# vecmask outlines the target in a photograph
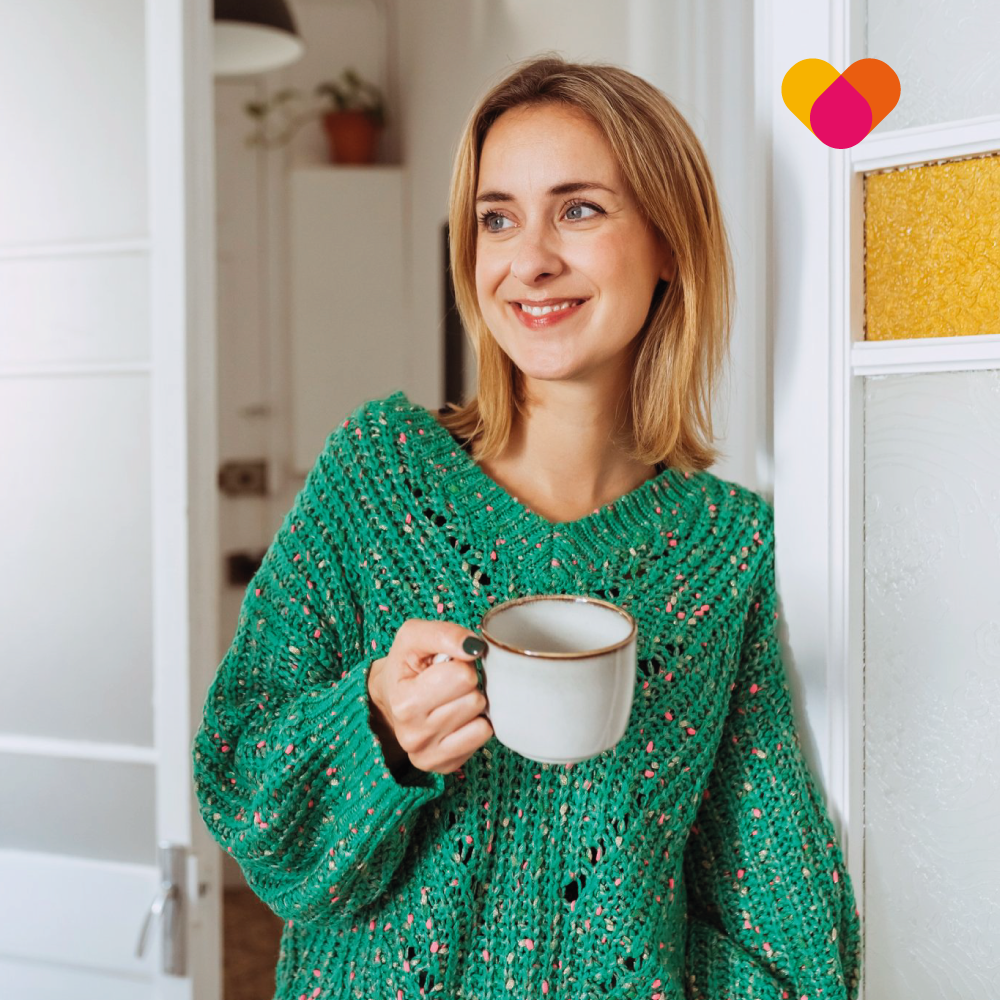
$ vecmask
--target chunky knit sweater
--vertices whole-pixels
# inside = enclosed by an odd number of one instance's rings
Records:
[[[246,590],[235,635],[208,691],[192,750],[195,788],[203,820],[216,841],[237,861],[250,887],[283,921],[275,1000],[401,1000],[420,997],[693,1000],[849,1000],[858,994],[861,943],[859,914],[840,844],[800,745],[779,647],[772,506],[757,493],[703,471],[687,475],[671,467],[579,520],[551,523],[495,483],[430,411],[398,392],[360,405],[330,435]],[[617,746],[576,765],[539,764],[510,751],[493,737],[454,773],[389,770],[371,720],[366,680],[372,660],[385,655],[400,624],[410,617],[453,621],[474,631],[488,608],[518,595],[571,592],[607,599],[628,610],[638,622],[638,662],[630,724]]]

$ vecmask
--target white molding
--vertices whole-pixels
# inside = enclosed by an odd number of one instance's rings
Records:
[[[774,485],[777,584],[788,628],[788,669],[801,724],[804,754],[819,780],[838,836],[847,843],[853,824],[845,789],[851,782],[844,772],[848,718],[851,714],[843,654],[846,636],[839,628],[841,606],[836,569],[845,543],[832,520],[843,511],[842,481],[835,463],[837,405],[830,400],[839,389],[834,330],[843,320],[835,292],[842,264],[837,207],[832,198],[846,154],[823,145],[787,108],[780,93],[784,74],[805,53],[840,64],[846,28],[834,39],[836,21],[833,0],[802,8],[792,0],[757,0],[761,35],[757,40],[761,79],[771,111],[768,136],[771,194],[769,214],[767,334],[773,339]]]
[[[274,150],[261,150],[258,161],[258,182],[260,186],[258,270],[260,277],[260,311],[264,318],[259,330],[264,341],[260,346],[261,357],[265,359],[265,391],[273,414],[266,427],[270,486],[270,505],[266,523],[269,528],[278,525],[288,505],[288,493],[301,485],[292,466],[293,439],[291,413],[294,388],[292,384],[290,362],[292,319],[289,216],[290,210],[290,178],[293,167],[291,149],[287,146]],[[327,169],[322,165],[314,165],[318,169]]]
[[[48,259],[63,257],[138,254],[150,253],[152,244],[148,238],[135,239],[67,242],[50,242],[30,244],[10,244],[0,247],[0,261],[41,258]]]
[[[829,489],[828,576],[828,622],[826,671],[828,788],[842,820],[841,832],[849,870],[860,873],[863,860],[860,850],[863,832],[862,799],[852,796],[852,789],[864,788],[861,756],[863,731],[856,723],[863,710],[860,682],[863,678],[863,625],[858,616],[863,609],[860,573],[863,537],[861,517],[863,466],[857,460],[862,424],[860,417],[861,396],[851,377],[848,332],[859,304],[837,291],[856,287],[860,263],[851,252],[850,206],[857,206],[861,190],[852,190],[848,151],[829,149],[829,206],[830,261],[827,294],[829,309],[827,353],[829,363],[827,456]],[[835,67],[844,68],[865,55],[864,0],[832,0],[830,7],[830,58]],[[855,878],[859,897],[862,879]]]
[[[852,169],[861,172],[976,156],[1000,150],[1000,115],[992,115],[935,125],[928,125],[872,134],[847,152]],[[846,0],[835,0],[840,5]]]
[[[792,0],[756,0],[755,63],[759,96],[761,140],[760,167],[763,176],[758,191],[770,230],[760,225],[757,238],[768,267],[759,283],[765,329],[774,342],[769,403],[773,406],[775,512],[778,541],[778,586],[789,624],[790,668],[797,701],[800,694],[823,762],[818,772],[830,816],[843,846],[862,921],[865,917],[864,867],[863,432],[863,380],[853,376],[851,347],[863,325],[863,261],[855,251],[862,224],[862,174],[854,168],[851,151],[825,148],[790,112],[781,98],[782,77],[795,62],[807,55],[824,58],[841,71],[865,54],[865,0],[827,0],[803,7]],[[898,156],[900,150],[887,142],[871,155]],[[812,764],[812,746],[803,746]]]
[[[0,754],[11,754],[68,759],[154,765],[159,764],[159,755],[155,747],[123,744],[26,736],[2,735],[0,739]]]
[[[829,589],[829,747],[831,766],[839,772],[838,791],[845,818],[846,859],[855,890],[864,946],[867,907],[865,873],[865,659],[864,636],[865,587],[864,570],[864,380],[855,376],[852,347],[864,337],[865,315],[864,282],[864,176],[858,168],[858,147],[830,153],[834,161],[829,207],[834,269],[830,287],[831,317],[828,348],[831,365],[829,433],[830,535]],[[841,26],[840,44],[835,54],[844,67],[867,55],[867,0],[832,0],[833,24]],[[859,999],[866,998],[866,966],[862,956]],[[888,135],[879,155],[889,155],[893,134]]]
[[[79,856],[55,855],[46,851],[32,851],[22,848],[0,848],[0,858],[4,864],[11,863],[18,865],[36,865],[40,867],[50,867],[68,872],[72,870],[82,870],[87,871],[98,877],[111,873],[118,875],[130,875],[141,878],[146,877],[151,867],[141,863],[115,860],[90,858]]]
[[[864,329],[863,258],[853,250],[863,231],[862,176],[851,169],[851,150],[829,150],[829,200],[827,206],[830,246],[830,262],[827,295],[829,306],[826,350],[829,364],[827,453],[829,530],[828,534],[827,715],[828,787],[843,820],[841,837],[863,924],[866,911],[864,889],[864,547],[863,381],[853,377],[850,351],[854,331]],[[830,0],[830,58],[835,66],[842,69],[866,55],[865,0]],[[865,996],[863,961],[860,996]]]
[[[136,375],[150,376],[153,366],[148,362],[139,362],[129,363],[124,362],[111,364],[62,364],[19,366],[0,366],[0,379],[22,379],[28,377],[50,378],[55,377],[80,377],[89,378],[97,376]]]
[[[201,819],[191,777],[191,744],[203,711],[207,676],[217,661],[220,593],[217,394],[217,279],[214,98],[212,66],[211,6],[207,0],[145,0],[149,225],[152,247],[149,275],[149,344],[155,371],[150,385],[152,510],[153,720],[157,755],[155,799],[157,841],[190,847],[206,884],[205,895],[186,901],[186,976],[155,975],[154,990],[157,1000],[216,1000],[221,994],[221,928],[219,917],[218,850]],[[201,913],[202,924],[195,928],[195,913]]]
[[[850,349],[851,368],[854,375],[867,376],[921,372],[936,372],[993,369],[1000,368],[1000,333],[989,335],[941,337],[904,340],[854,342]]]

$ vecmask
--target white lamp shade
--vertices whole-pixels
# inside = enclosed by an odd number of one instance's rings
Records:
[[[213,30],[214,40],[214,72],[216,76],[235,76],[267,72],[289,65],[301,57],[305,50],[302,40],[296,35],[283,30],[250,23],[233,21],[215,21]]]

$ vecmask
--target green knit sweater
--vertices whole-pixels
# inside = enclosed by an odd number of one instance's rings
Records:
[[[553,524],[495,483],[430,412],[399,391],[359,406],[329,437],[245,593],[236,633],[207,693],[202,723],[193,742],[194,785],[203,819],[215,840],[237,861],[253,891],[284,921],[276,979],[276,1000],[400,1000],[423,997],[691,1000],[851,1000],[859,991],[860,920],[842,850],[799,742],[778,641],[772,506],[756,493],[706,472],[687,475],[670,468],[579,520]],[[569,592],[607,599],[627,609],[638,622],[638,664],[629,729],[614,748],[573,766],[538,764],[491,739],[453,774],[390,772],[371,724],[366,680],[372,660],[385,655],[399,626],[409,617],[452,621],[474,630],[489,607],[522,594]]]

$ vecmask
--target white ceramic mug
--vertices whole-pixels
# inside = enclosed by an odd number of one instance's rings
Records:
[[[577,763],[612,748],[625,734],[631,712],[637,661],[637,623],[627,611],[609,602],[581,595],[559,594],[523,596],[492,608],[481,619],[480,631],[489,648],[479,664],[487,700],[486,714],[500,743],[531,760],[553,764]]]

